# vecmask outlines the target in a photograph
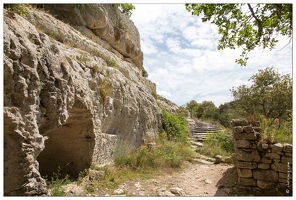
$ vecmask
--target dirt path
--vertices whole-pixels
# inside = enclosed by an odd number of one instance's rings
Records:
[[[64,188],[68,196],[145,196],[143,197],[150,196],[228,196],[233,195],[233,193],[236,189],[236,175],[234,166],[222,163],[223,164],[214,164],[208,161],[202,160],[205,163],[195,162],[194,163],[188,162],[184,162],[182,169],[174,172],[168,172],[147,180],[135,180],[127,181],[117,187],[117,189],[97,189],[90,194],[85,193],[85,186],[79,185],[79,186],[75,183],[69,184]]]
[[[120,192],[133,196],[229,196],[229,193],[232,191],[232,187],[235,186],[234,168],[233,165],[223,164],[216,164],[218,165],[210,164],[192,163],[186,162],[183,170],[169,175],[157,177],[153,179],[140,181],[130,181],[120,185],[118,190],[115,190],[114,194],[120,195]]]

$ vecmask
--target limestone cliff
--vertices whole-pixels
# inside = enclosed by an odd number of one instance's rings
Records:
[[[51,175],[60,165],[62,173],[66,173],[73,177],[78,176],[79,172],[87,168],[92,164],[99,165],[104,165],[112,162],[112,153],[119,138],[130,142],[137,147],[142,143],[144,137],[154,137],[161,127],[161,108],[157,105],[155,84],[142,76],[143,55],[140,48],[139,32],[130,20],[111,5],[95,5],[82,7],[66,5],[47,5],[51,13],[29,8],[23,16],[4,10],[4,143],[4,195],[48,195],[46,184],[42,176]],[[60,17],[62,21],[52,16]],[[69,17],[64,18],[62,14]]]

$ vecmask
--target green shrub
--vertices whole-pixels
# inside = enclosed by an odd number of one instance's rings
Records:
[[[217,156],[215,155],[230,156],[233,152],[234,154],[234,148],[233,143],[232,136],[227,133],[227,131],[219,131],[216,133],[208,133],[204,141],[203,142],[204,146],[198,149],[198,152],[205,155],[212,157]]]
[[[180,117],[180,116],[169,113],[165,111],[164,110],[162,117],[162,126],[167,135],[168,140],[177,140],[183,142],[187,142],[189,133],[187,121]]]
[[[118,68],[119,68],[119,67],[115,60],[109,57],[105,59],[107,65],[111,67]]]
[[[16,13],[23,17],[27,17],[28,14],[29,16],[29,10],[27,10],[32,8],[33,7],[29,4],[4,4],[4,8],[11,13]]]
[[[283,121],[279,124],[276,120],[263,118],[260,123],[260,124],[262,131],[260,135],[261,135],[261,139],[266,141],[269,143],[277,143],[275,142],[284,143],[288,143],[292,144],[292,120],[285,120],[287,121],[281,120]]]
[[[127,141],[119,140],[117,143],[116,147],[114,151],[114,161],[116,165],[129,165],[131,163],[131,159],[129,155],[136,149],[129,143]]]
[[[148,73],[144,68],[143,66],[142,72],[142,76],[146,78],[148,77]]]
[[[190,147],[189,145],[186,145],[182,142],[170,141],[166,139],[165,134],[161,134],[163,135],[156,142],[156,146],[152,148],[148,148],[148,147],[144,145],[137,149],[133,148],[125,142],[121,143],[121,147],[120,145],[115,152],[115,164],[118,166],[127,166],[131,168],[136,169],[143,168],[141,169],[150,168],[171,167],[173,168],[180,167],[184,160],[188,160],[192,159],[194,155],[194,151]]]
[[[63,178],[59,178],[61,177],[60,169],[61,170],[59,166],[58,169],[57,173],[53,173],[53,176],[51,177],[51,181],[49,182],[48,183],[50,190],[51,197],[52,196],[66,196],[66,194],[63,189],[62,186],[67,184],[71,183],[70,178],[69,180],[69,175],[67,175]]]

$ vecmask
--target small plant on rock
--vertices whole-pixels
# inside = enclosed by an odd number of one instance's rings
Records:
[[[67,175],[63,178],[61,180],[61,175],[60,171],[61,169],[59,166],[58,169],[57,173],[53,173],[53,177],[51,177],[51,180],[49,184],[51,196],[66,196],[66,193],[64,191],[62,186],[67,184],[71,183],[70,178],[69,180],[69,175]]]
[[[106,78],[104,78],[104,79],[99,86],[99,90],[101,95],[101,103],[105,106],[107,102],[107,96],[112,92],[112,88],[110,83],[108,79]]]
[[[143,66],[142,72],[142,76],[146,78],[148,77],[148,73],[144,68]]]
[[[105,59],[106,62],[108,66],[116,68],[120,68],[119,67],[115,60],[109,57]]]

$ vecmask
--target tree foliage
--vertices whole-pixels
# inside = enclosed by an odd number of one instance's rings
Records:
[[[210,119],[217,120],[218,116],[218,111],[215,105],[212,101],[203,101],[199,106],[197,110],[197,117],[203,119]]]
[[[203,101],[202,103],[198,103],[194,100],[193,100],[186,104],[186,109],[190,111],[191,117],[195,117],[201,119],[206,119],[217,120],[218,118],[218,110],[215,105],[212,101]]]
[[[281,120],[284,119],[285,121],[289,117],[289,113],[292,109],[292,80],[289,74],[282,75],[280,74],[272,68],[267,68],[263,70],[259,70],[257,74],[253,75],[250,79],[253,83],[250,87],[243,85],[231,90],[233,96],[236,101],[236,107],[241,109],[247,114],[254,116],[261,115],[268,119],[275,119],[277,118]]]
[[[235,106],[235,101],[231,101],[220,105],[218,109],[218,122],[222,125],[227,128],[230,128],[231,126],[230,122],[231,122],[232,118],[233,119],[241,118],[242,116],[237,108],[233,107]]]
[[[123,13],[127,14],[129,16],[133,15],[132,14],[132,12],[135,8],[133,4],[114,4],[116,8],[117,8]]]
[[[191,100],[190,102],[186,104],[186,109],[190,112],[190,116],[192,117],[195,116],[196,118],[197,114],[197,110],[199,106],[199,102],[198,104],[195,100]]]
[[[199,15],[203,14],[202,19],[203,22],[209,21],[218,26],[218,33],[222,35],[222,37],[218,43],[218,49],[222,50],[226,48],[235,49],[235,47],[242,47],[243,50],[240,59],[236,59],[236,63],[246,67],[248,57],[248,53],[256,47],[261,46],[265,49],[266,48],[273,49],[278,41],[276,38],[278,34],[292,38],[292,4],[186,4],[186,9],[194,15],[200,16]]]

